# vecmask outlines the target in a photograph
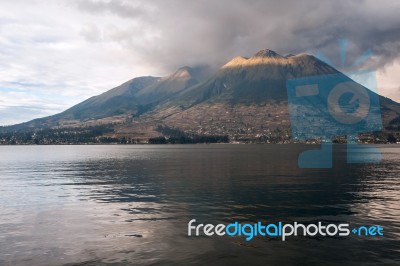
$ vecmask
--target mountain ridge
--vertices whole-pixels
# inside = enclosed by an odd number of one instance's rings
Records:
[[[199,68],[193,68],[186,66],[180,68],[170,75],[163,77],[148,76],[135,78],[97,96],[92,97],[60,113],[53,116],[37,119],[20,124],[1,128],[0,132],[14,131],[40,130],[46,128],[65,128],[70,127],[79,128],[96,125],[112,124],[113,132],[110,136],[151,137],[164,134],[157,130],[160,126],[174,128],[190,134],[219,135],[228,135],[233,140],[241,137],[248,138],[268,134],[279,129],[290,135],[290,128],[286,90],[286,81],[290,79],[321,75],[337,74],[344,75],[331,66],[310,55],[303,54],[283,56],[269,49],[262,49],[250,57],[238,56],[229,61],[211,75]],[[400,104],[380,95],[384,124],[388,125],[400,115]]]

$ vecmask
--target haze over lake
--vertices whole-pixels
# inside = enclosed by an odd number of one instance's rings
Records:
[[[400,256],[400,216],[399,195],[400,145],[382,145],[383,161],[380,165],[345,165],[343,146],[335,146],[335,164],[333,169],[323,170],[297,169],[297,154],[307,146],[299,145],[107,145],[101,146],[0,146],[0,179],[0,265],[7,265],[178,265],[233,265],[244,263],[255,265],[363,265],[398,265]],[[384,227],[384,236],[379,238],[357,237],[336,238],[304,237],[290,238],[284,242],[276,238],[258,237],[248,242],[242,237],[187,237],[187,223],[192,219],[205,223],[251,222],[264,221],[308,222],[323,221],[333,223],[346,222],[355,225],[380,225]]]

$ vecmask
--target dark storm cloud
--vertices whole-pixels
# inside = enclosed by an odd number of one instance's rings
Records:
[[[124,18],[129,17],[133,19],[140,25],[140,30],[136,27],[121,29],[114,29],[114,33],[107,35],[127,49],[133,51],[150,64],[158,65],[162,69],[170,71],[184,65],[195,65],[210,64],[217,67],[236,55],[250,56],[262,48],[269,48],[281,54],[321,51],[335,63],[339,63],[338,39],[345,38],[349,40],[348,53],[348,64],[370,48],[374,55],[374,67],[380,67],[398,58],[400,47],[400,21],[398,13],[400,9],[400,1],[318,1],[314,0],[302,1],[269,1],[261,0],[239,1],[230,0],[222,1],[209,0],[199,1],[172,0],[146,1],[147,9],[135,1],[101,1],[79,0],[78,7],[82,10],[94,13],[108,12]]]

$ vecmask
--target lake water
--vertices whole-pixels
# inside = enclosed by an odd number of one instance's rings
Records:
[[[346,165],[344,146],[335,146],[334,169],[297,169],[297,154],[311,145],[113,145],[99,146],[0,146],[0,265],[243,265],[400,265],[400,145],[379,145],[383,156],[383,163],[376,165]],[[384,237],[359,237],[352,235],[345,237],[292,237],[283,243],[279,238],[256,237],[250,242],[241,237],[187,237],[187,224],[192,218],[203,223],[257,222],[292,221],[304,222],[349,223],[353,225],[381,225],[384,229]]]

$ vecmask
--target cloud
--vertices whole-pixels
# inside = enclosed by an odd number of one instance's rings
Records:
[[[400,103],[400,77],[398,74],[400,71],[400,60],[398,60],[390,64],[387,64],[385,67],[380,69],[377,73],[377,78],[379,93],[396,101]]]
[[[381,1],[364,0],[348,1],[341,0],[335,1],[243,0],[205,0],[201,1],[165,0],[146,1],[100,0],[26,1],[25,0],[3,1],[0,16],[0,98],[9,101],[11,96],[4,96],[2,90],[22,90],[25,94],[16,99],[15,106],[40,107],[40,102],[28,97],[32,96],[47,102],[54,102],[59,108],[50,109],[45,115],[58,112],[89,97],[105,91],[133,77],[143,75],[164,76],[185,65],[194,66],[209,65],[215,69],[237,55],[250,56],[260,49],[268,48],[282,54],[306,52],[311,53],[322,52],[336,64],[341,65],[337,40],[346,37],[349,41],[346,65],[350,65],[369,48],[374,55],[366,66],[378,70],[383,86],[382,92],[387,96],[396,97],[399,84],[393,71],[383,71],[399,59],[400,41],[400,22],[397,12],[400,8],[400,2],[387,0]],[[31,112],[19,107],[17,123],[31,119]],[[6,115],[0,109],[0,124],[4,124]],[[24,103],[23,99],[31,100]]]
[[[126,49],[135,52],[140,59],[146,62],[153,62],[165,71],[169,71],[182,65],[204,64],[209,63],[219,66],[235,55],[250,55],[262,48],[269,48],[283,54],[289,53],[322,51],[333,59],[338,59],[337,39],[347,38],[356,45],[349,46],[348,57],[349,63],[370,48],[376,57],[372,67],[380,67],[397,58],[400,40],[400,21],[396,10],[400,9],[400,3],[393,1],[376,2],[372,1],[345,1],[323,2],[314,0],[304,1],[267,1],[263,0],[243,1],[215,1],[207,0],[199,2],[172,0],[170,1],[152,1],[152,7],[141,10],[140,17],[135,23],[140,27],[132,27],[120,25],[115,28],[113,34],[109,34],[103,41],[114,41]],[[116,16],[137,18],[136,12],[130,13],[127,2],[80,0],[80,11],[101,15],[107,9]]]
[[[52,95],[36,95],[31,93],[31,88],[37,86],[34,84],[15,84],[17,89],[0,89],[0,111],[1,121],[3,125],[9,125],[36,118],[50,115],[61,111],[69,106],[68,100],[66,103],[63,98]]]
[[[105,1],[95,1],[79,0],[74,2],[78,9],[92,13],[99,14],[105,13],[116,14],[116,15],[128,18],[135,18],[144,14],[144,6],[140,2],[136,1],[123,1],[119,0]]]

